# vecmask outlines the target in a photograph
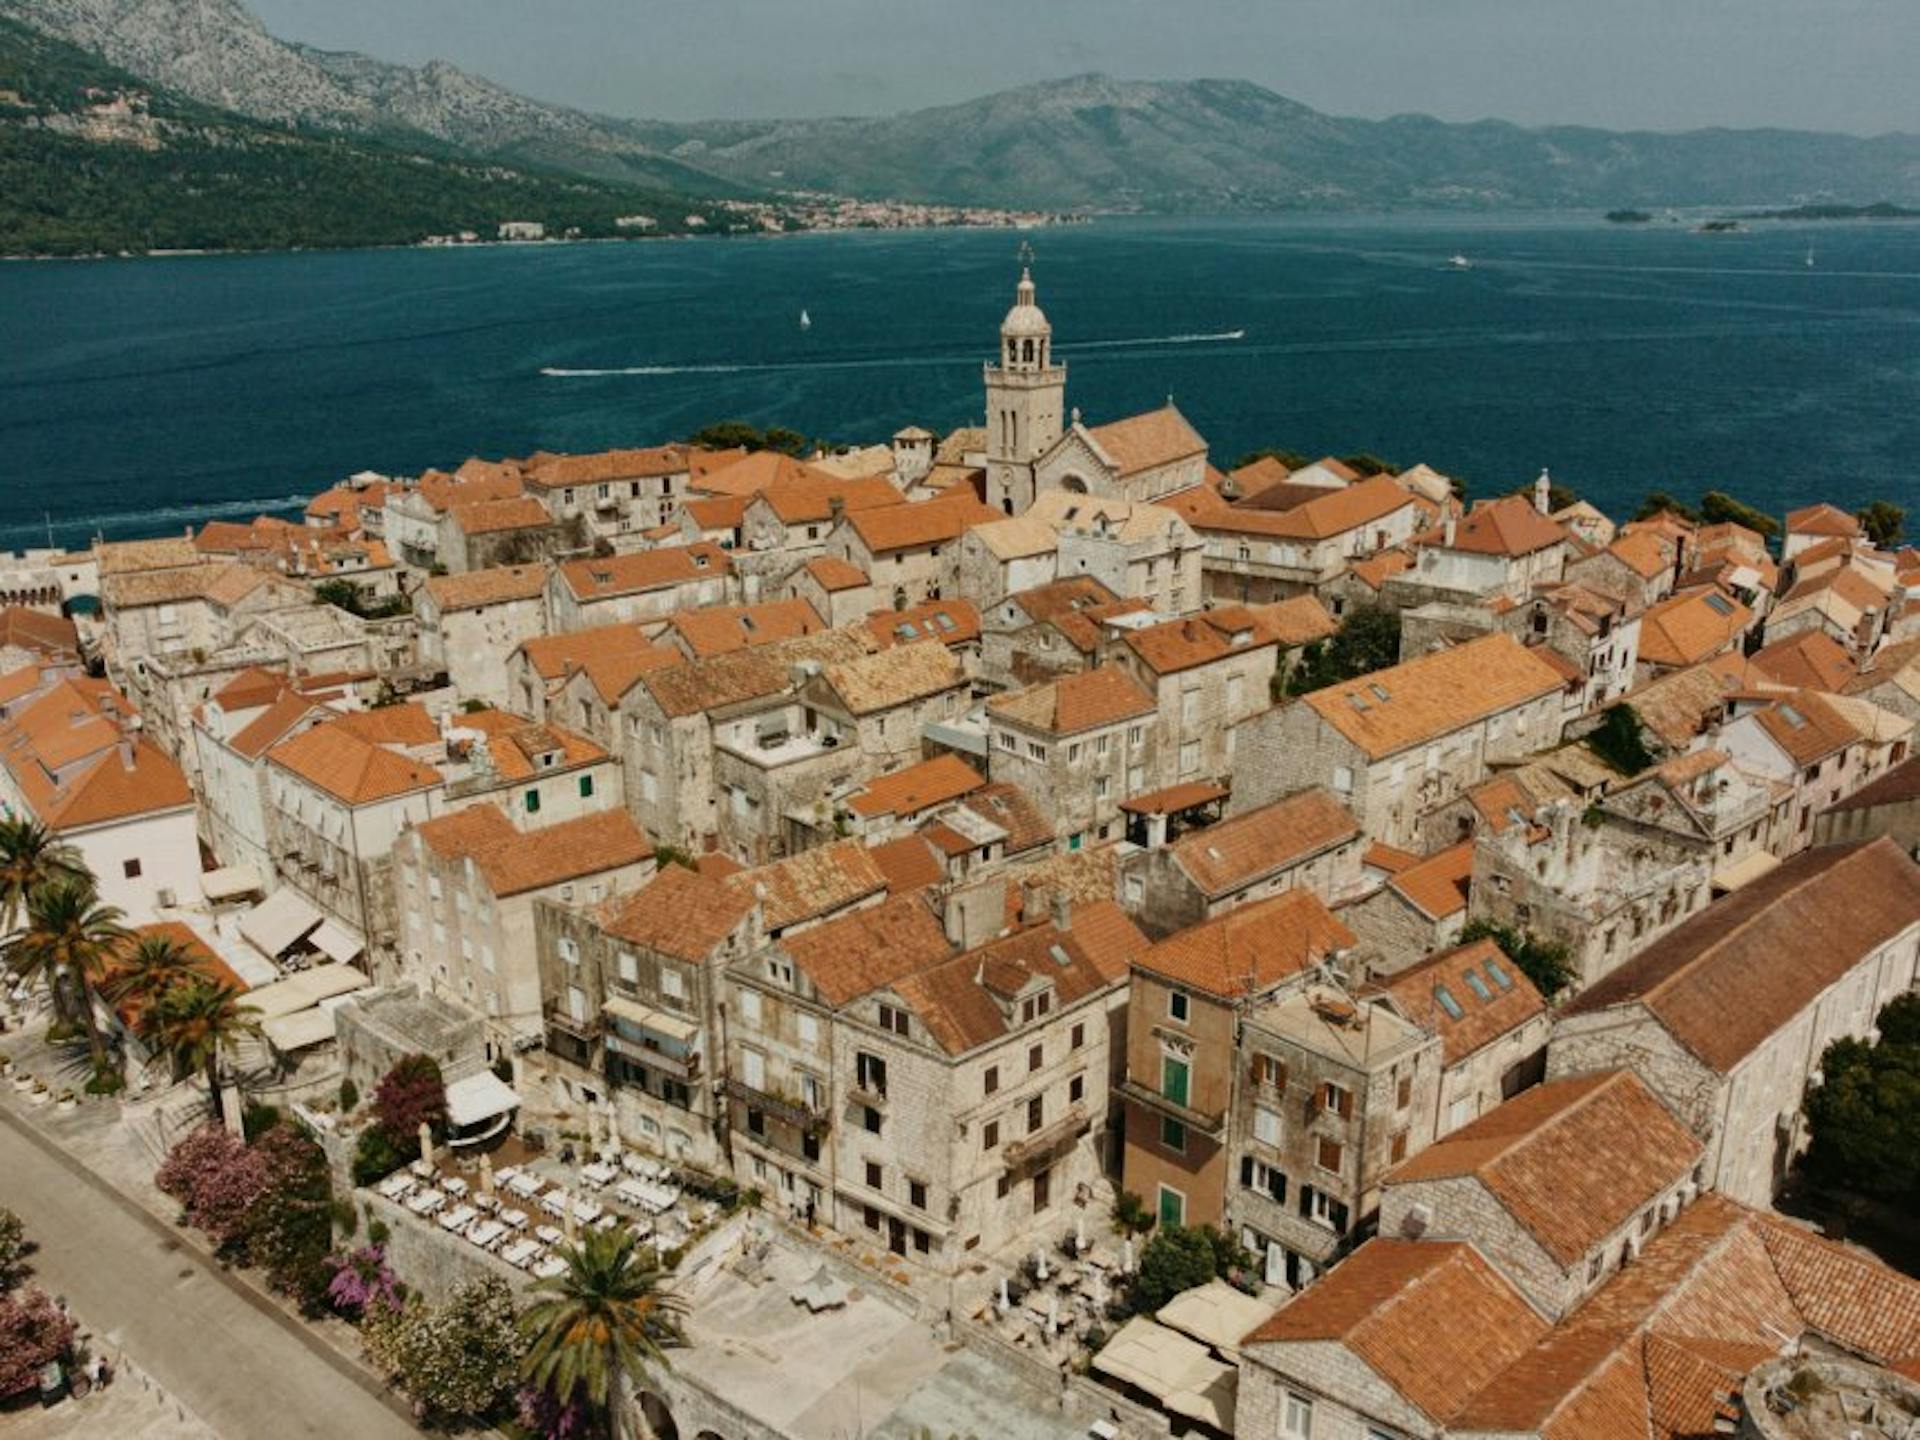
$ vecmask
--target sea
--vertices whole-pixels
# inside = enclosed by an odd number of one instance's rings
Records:
[[[1261,447],[1428,463],[1488,495],[1527,484],[1543,469],[1605,509],[1621,513],[1655,488],[1688,498],[1717,487],[1773,512],[1820,497],[1851,507],[1880,496],[1920,508],[1920,223],[1753,223],[1738,234],[1700,234],[1691,215],[1626,226],[1589,217],[1399,215],[1229,220],[1108,219],[1031,231],[967,230],[0,264],[0,548],[174,532],[212,518],[295,512],[312,493],[358,470],[407,475],[467,458],[658,443],[724,418],[788,427],[833,442],[878,442],[908,423],[944,430],[983,418],[982,376],[1026,247],[1068,376],[1068,403],[1093,424],[1173,401],[1209,440],[1217,464]]]

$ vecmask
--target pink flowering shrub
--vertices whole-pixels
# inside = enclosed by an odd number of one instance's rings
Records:
[[[181,1203],[187,1223],[206,1234],[222,1249],[244,1244],[249,1213],[269,1185],[268,1167],[262,1156],[218,1126],[206,1125],[189,1134],[171,1150],[154,1178],[161,1190]]]
[[[34,1387],[41,1367],[67,1352],[75,1332],[75,1323],[38,1287],[0,1296],[0,1397],[10,1396]]]
[[[329,1263],[336,1267],[326,1290],[326,1299],[332,1309],[349,1318],[358,1319],[370,1308],[399,1309],[404,1297],[402,1288],[386,1260],[385,1246],[374,1244],[345,1254],[331,1257]]]

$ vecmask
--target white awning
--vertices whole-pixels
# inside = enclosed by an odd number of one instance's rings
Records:
[[[276,1017],[291,1015],[368,986],[370,982],[364,973],[350,966],[329,964],[315,967],[253,990],[246,997],[248,1003],[256,1008],[263,1023]]]
[[[688,1046],[699,1036],[700,1028],[697,1023],[674,1014],[638,1003],[617,995],[608,997],[604,1003],[605,1011],[620,1021],[652,1032]]]
[[[457,1129],[510,1113],[521,1105],[521,1096],[491,1071],[484,1069],[446,1085],[446,1097],[449,1123]]]
[[[260,892],[263,888],[257,872],[251,865],[236,865],[204,872],[200,878],[203,895],[210,902],[217,903]]]
[[[278,958],[317,927],[322,921],[322,914],[297,892],[283,886],[241,919],[240,930],[242,936],[269,958]]]
[[[297,1012],[268,1019],[262,1023],[263,1033],[274,1049],[284,1054],[290,1054],[334,1039],[336,1034],[334,1013],[332,1007],[310,1007]]]
[[[1278,1310],[1278,1305],[1246,1294],[1218,1278],[1177,1295],[1158,1311],[1156,1317],[1162,1324],[1204,1343],[1229,1358],[1237,1357],[1240,1340],[1264,1323]]]
[[[1131,1318],[1092,1361],[1093,1368],[1153,1397],[1170,1412],[1198,1420],[1231,1434],[1233,1426],[1237,1369],[1214,1360],[1204,1346],[1142,1315]]]
[[[349,964],[364,952],[364,944],[359,934],[327,918],[308,937],[310,943],[332,959],[342,964]]]
[[[1768,851],[1757,850],[1731,864],[1715,870],[1712,875],[1712,887],[1727,892],[1738,890],[1778,867],[1781,862]]]

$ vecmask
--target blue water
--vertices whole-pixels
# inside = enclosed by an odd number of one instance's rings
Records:
[[[0,546],[59,540],[168,531],[206,517],[283,508],[356,469],[409,473],[464,457],[652,443],[731,416],[844,440],[879,440],[909,421],[945,429],[981,417],[980,374],[1015,279],[1017,237],[1003,231],[0,265]],[[1623,509],[1652,487],[1689,495],[1720,485],[1774,511],[1817,495],[1850,504],[1882,495],[1920,507],[1920,224],[1760,225],[1747,234],[1704,237],[1683,226],[1617,227],[1590,220],[1422,218],[1106,223],[1034,234],[1040,295],[1070,369],[1069,400],[1095,422],[1175,399],[1226,460],[1259,445],[1427,461],[1486,493],[1528,481],[1543,465],[1606,508]],[[1470,272],[1443,267],[1456,250],[1474,260]]]

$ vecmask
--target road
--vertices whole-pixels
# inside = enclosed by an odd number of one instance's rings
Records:
[[[413,1440],[419,1432],[290,1329],[278,1314],[234,1291],[192,1251],[128,1209],[91,1177],[49,1154],[6,1121],[0,1123],[0,1203],[18,1212],[38,1250],[31,1258],[37,1284],[66,1298],[84,1324],[113,1343],[226,1440],[351,1436],[358,1440]]]

